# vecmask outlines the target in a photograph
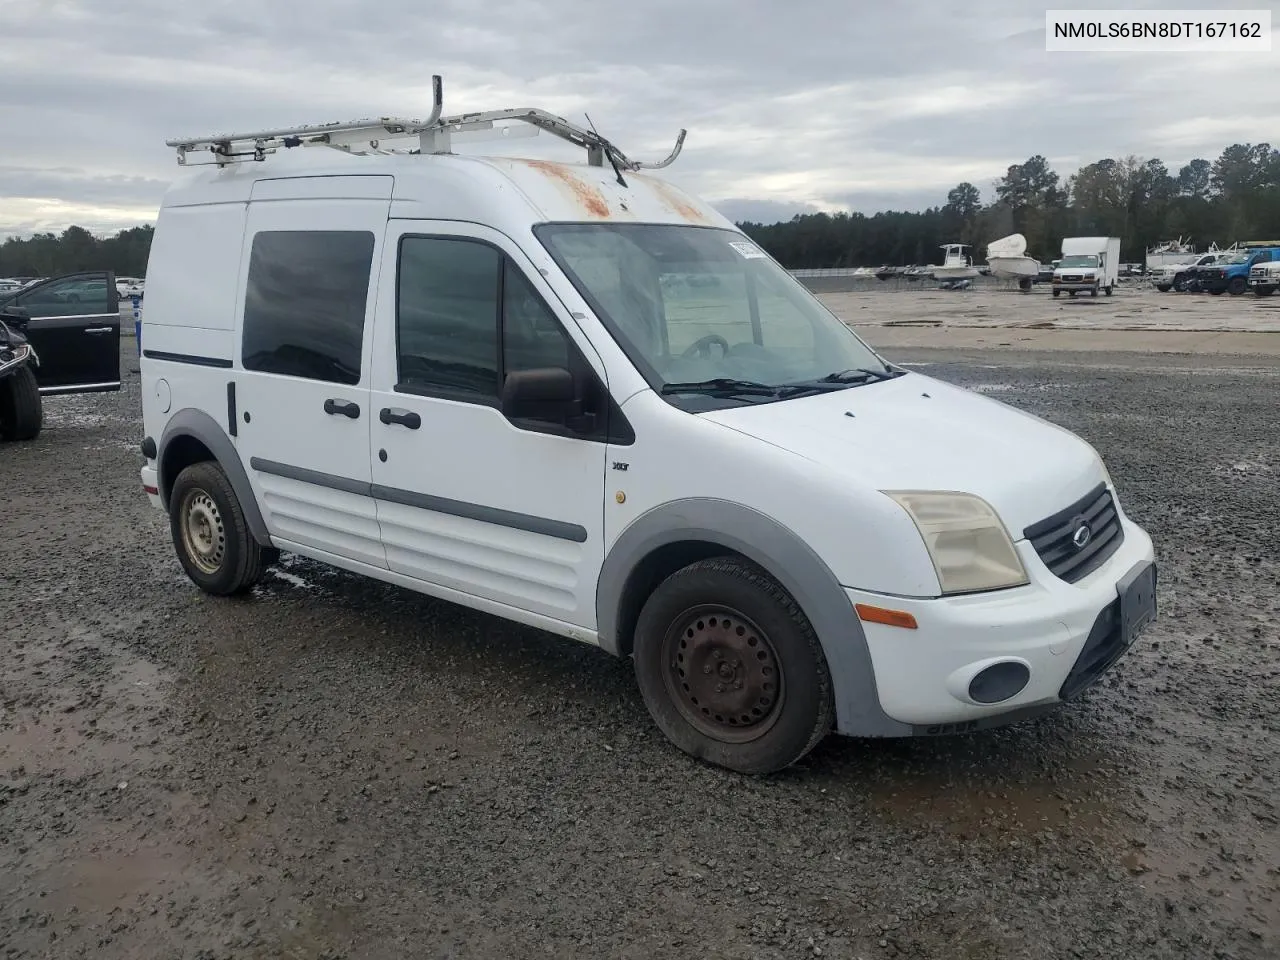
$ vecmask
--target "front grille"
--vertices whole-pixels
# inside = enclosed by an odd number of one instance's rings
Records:
[[[1080,275],[1068,275],[1064,274],[1061,279],[1065,282],[1081,282],[1084,278]]]
[[[1101,484],[1085,497],[1055,514],[1026,528],[1024,534],[1048,569],[1059,578],[1072,583],[1077,582],[1099,567],[1116,552],[1123,540],[1123,532],[1113,499],[1105,484]],[[1083,526],[1088,526],[1089,533],[1082,547],[1074,539]]]

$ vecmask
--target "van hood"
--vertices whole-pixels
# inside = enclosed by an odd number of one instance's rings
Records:
[[[894,380],[871,383],[825,394],[704,413],[699,416],[798,455],[872,489],[961,491],[982,497],[997,511],[1015,540],[1022,539],[1022,530],[1075,502],[1107,478],[1105,469],[1094,448],[1069,431],[988,397],[910,371]]]

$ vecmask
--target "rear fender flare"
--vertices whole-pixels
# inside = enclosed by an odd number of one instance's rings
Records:
[[[263,546],[271,546],[272,542],[248,477],[239,455],[227,433],[209,414],[194,408],[184,408],[173,415],[165,426],[157,451],[158,486],[162,503],[168,511],[170,493],[175,477],[167,476],[163,467],[167,448],[174,441],[182,437],[191,437],[205,446],[228,477],[254,538]]]

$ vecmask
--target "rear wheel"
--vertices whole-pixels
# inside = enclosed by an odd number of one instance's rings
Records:
[[[637,623],[634,654],[638,682],[650,714],[673,744],[696,758],[743,773],[760,774],[783,769],[804,757],[833,727],[834,707],[830,676],[822,648],[808,620],[787,592],[760,568],[741,559],[715,558],[687,566],[668,577],[646,601]]]
[[[28,441],[36,438],[42,427],[42,403],[36,378],[30,368],[23,366],[7,377],[0,381],[0,441]]]
[[[179,558],[188,576],[203,590],[214,595],[230,595],[243,592],[257,583],[270,555],[253,537],[233,488],[221,467],[215,461],[203,461],[184,468],[175,481],[169,498],[171,533]]]

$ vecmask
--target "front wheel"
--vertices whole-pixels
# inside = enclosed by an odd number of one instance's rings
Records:
[[[260,578],[269,558],[268,552],[255,540],[229,480],[220,466],[214,461],[203,461],[184,468],[175,481],[169,498],[171,532],[180,562],[191,580],[204,591],[216,595],[230,595],[240,593],[252,587]]]
[[[1247,286],[1247,281],[1244,277],[1238,276],[1233,278],[1228,282],[1227,291],[1231,296],[1239,296],[1246,292]]]
[[[1255,295],[1259,297],[1267,297],[1273,295],[1276,289],[1276,286],[1269,286],[1259,285],[1253,288]]]
[[[669,576],[646,601],[637,623],[634,652],[637,679],[648,710],[663,733],[679,748],[695,757],[743,774],[775,773],[801,759],[832,729],[835,715],[831,679],[823,651],[811,625],[790,595],[762,569],[741,559],[715,558],[690,565]]]
[[[30,367],[22,366],[0,382],[0,441],[30,441],[37,437],[42,427],[42,402],[37,381]]]
[[[1052,295],[1055,299],[1060,296],[1061,290],[1057,289],[1052,289]]]

